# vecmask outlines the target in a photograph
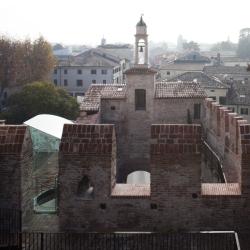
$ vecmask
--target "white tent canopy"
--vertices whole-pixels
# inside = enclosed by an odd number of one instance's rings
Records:
[[[24,122],[24,124],[25,124],[36,129],[41,131],[56,138],[61,139],[63,130],[64,124],[73,124],[73,122],[64,118],[58,116],[46,114],[40,114]]]

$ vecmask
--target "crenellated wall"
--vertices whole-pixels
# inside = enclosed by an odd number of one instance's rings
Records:
[[[241,183],[241,145],[239,125],[248,123],[243,118],[232,112],[225,107],[223,107],[209,98],[205,100],[205,118],[203,122],[203,126],[204,138],[211,148],[216,152],[220,159],[223,166],[223,169],[227,182],[236,183],[236,182]]]
[[[199,230],[250,230],[250,225],[250,169],[250,124],[225,108],[208,99],[205,102],[205,117],[202,125],[196,124],[151,124],[150,143],[150,162],[151,184],[142,185],[117,183],[116,172],[117,165],[116,136],[115,126],[111,124],[65,124],[59,151],[58,201],[58,215],[34,214],[32,207],[33,194],[31,173],[32,153],[30,135],[25,126],[0,126],[0,175],[1,181],[0,198],[1,206],[17,208],[22,208],[23,214],[24,229],[50,231],[148,231]],[[216,154],[221,162],[226,176],[226,183],[201,183],[201,170],[204,139]]]
[[[21,179],[22,174],[28,177],[30,174],[28,167],[30,167],[32,154],[30,142],[30,138],[29,133],[26,126],[2,125],[0,127],[0,163],[0,201],[1,207],[10,208],[14,208],[21,209],[22,196],[21,187],[22,184]],[[32,180],[28,180],[28,182],[23,191],[24,191],[23,195],[25,198],[25,193],[28,192],[28,187],[31,181]]]

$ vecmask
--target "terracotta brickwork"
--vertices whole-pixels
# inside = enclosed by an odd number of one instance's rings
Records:
[[[60,147],[61,152],[68,154],[78,154],[82,153],[87,154],[97,154],[106,155],[111,153],[112,149],[112,139],[113,125],[76,125],[66,124],[64,127],[62,139]]]
[[[54,231],[148,231],[189,230],[249,230],[250,221],[248,217],[250,210],[249,196],[250,192],[249,186],[250,174],[249,168],[250,156],[250,126],[241,118],[210,100],[205,101],[205,119],[203,125],[195,124],[152,124],[150,130],[150,162],[151,184],[141,185],[117,183],[116,171],[118,155],[116,149],[116,130],[114,125],[108,124],[74,124],[64,126],[59,155],[58,198],[59,202],[58,215],[44,215],[34,214],[32,207],[32,199],[34,195],[32,187],[32,152],[30,135],[25,126],[2,126],[0,136],[3,147],[0,154],[1,164],[1,190],[0,195],[1,205],[22,208],[23,212],[23,229]],[[227,178],[227,183],[201,183],[202,143],[203,138],[221,159]],[[22,134],[23,141],[19,140]]]
[[[26,126],[22,126],[5,125],[1,126],[0,127],[0,154],[13,154],[17,155],[21,153],[23,143],[26,130]]]
[[[31,141],[29,132],[26,126],[2,125],[0,127],[0,192],[0,201],[1,207],[12,208],[17,208],[19,209],[28,207],[27,195],[30,189],[29,185],[32,181],[30,173],[30,168],[32,161],[32,156]],[[28,177],[22,181],[22,177]]]
[[[151,155],[160,155],[162,156],[169,153],[179,154],[186,153],[200,153],[201,147],[201,125],[192,125],[184,124],[186,125],[168,124],[162,125],[151,125],[151,138],[153,139],[151,145]]]

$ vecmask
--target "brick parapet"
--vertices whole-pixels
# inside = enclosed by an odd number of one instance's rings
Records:
[[[151,126],[151,155],[160,155],[162,156],[166,154],[173,153],[177,154],[194,153],[200,153],[201,149],[201,126],[196,124],[192,125],[186,124],[164,124],[158,125],[156,124]]]
[[[237,155],[240,153],[241,147],[241,143],[239,135],[239,126],[248,122],[236,113],[232,113],[227,107],[223,107],[216,102],[209,98],[208,97],[205,101],[206,116],[205,117],[204,127],[217,138],[217,141],[222,144],[220,152],[217,152],[221,155],[223,155],[224,150],[230,151]],[[216,145],[210,145],[215,149],[216,149]],[[227,139],[227,145],[225,142]],[[208,143],[212,143],[208,141]]]
[[[0,153],[1,155],[8,154],[20,154],[22,151],[22,146],[24,142],[25,138],[25,135],[27,127],[22,125],[0,125]]]
[[[110,124],[95,124],[91,125],[79,124],[65,124],[64,126],[63,133],[60,146],[60,152],[63,152],[65,154],[72,154],[95,155],[112,155],[112,145],[115,139],[114,136],[114,126]]]

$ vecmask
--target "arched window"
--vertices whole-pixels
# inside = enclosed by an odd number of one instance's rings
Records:
[[[131,173],[127,176],[127,184],[150,184],[150,173],[145,171],[135,171]]]
[[[144,39],[140,39],[138,42],[138,64],[145,64],[145,56],[146,50],[145,52],[146,48],[146,44]]]
[[[78,185],[77,192],[77,196],[78,196],[87,200],[90,200],[94,198],[94,189],[93,185],[91,185],[90,181],[88,177],[89,176],[84,176],[81,180]]]

